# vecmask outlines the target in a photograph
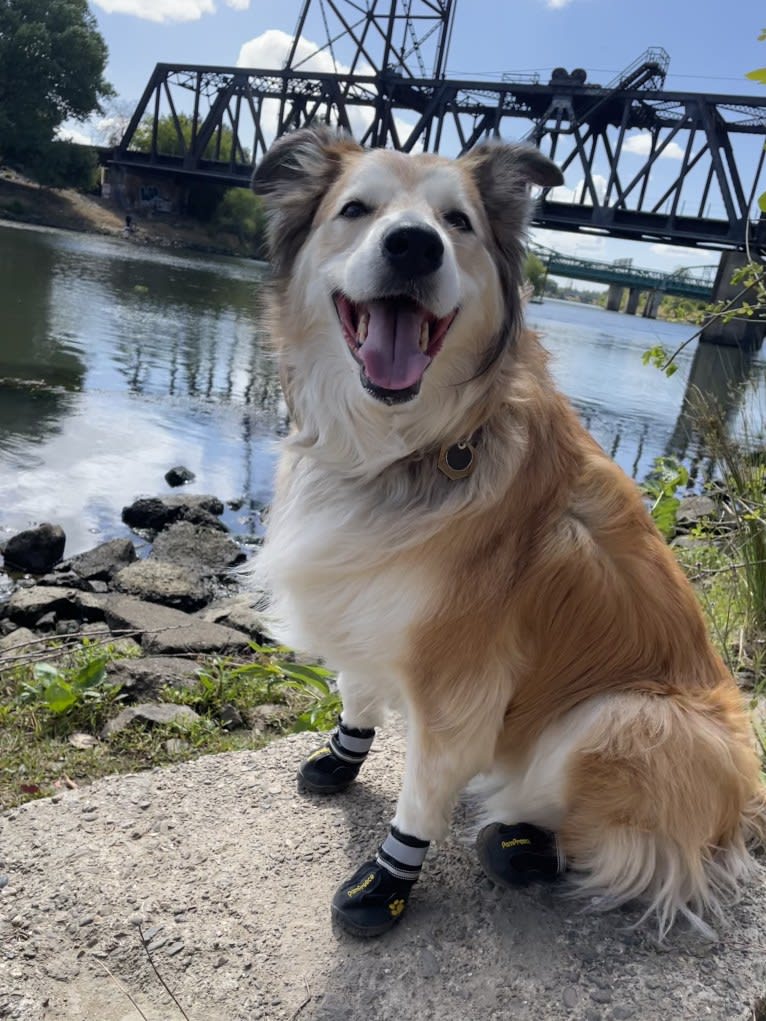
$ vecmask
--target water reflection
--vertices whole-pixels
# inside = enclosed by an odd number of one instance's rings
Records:
[[[10,253],[0,245],[0,263],[3,267],[1,290],[3,314],[0,318],[0,449],[16,463],[24,461],[28,455],[26,443],[39,443],[56,428],[59,420],[72,406],[72,394],[81,391],[85,374],[85,365],[78,352],[75,335],[57,320],[54,281],[55,260],[52,251],[38,244],[35,236],[18,230],[18,242]]]
[[[198,258],[145,250],[123,242],[51,232],[0,228],[0,263],[17,267],[15,278],[0,278],[0,301],[18,294],[13,329],[7,321],[0,330],[0,375],[8,380],[0,397],[0,527],[19,529],[32,521],[53,518],[65,527],[68,553],[93,545],[94,537],[121,533],[120,508],[136,497],[165,491],[164,472],[175,463],[184,463],[198,475],[194,491],[212,491],[224,499],[248,499],[241,511],[227,515],[232,528],[248,533],[258,524],[253,509],[269,499],[273,459],[272,437],[284,428],[285,415],[273,362],[258,339],[262,268],[247,261]],[[9,440],[24,425],[24,439]],[[69,391],[58,386],[65,377]]]
[[[245,501],[241,510],[227,514],[233,530],[247,533],[258,527],[257,507],[270,499],[275,437],[286,430],[287,420],[272,359],[263,343],[260,319],[262,268],[252,262],[149,250],[125,241],[0,226],[0,301],[7,314],[0,321],[0,529],[16,530],[38,520],[58,520],[67,532],[69,554],[121,533],[120,508],[136,497],[164,492],[164,471],[183,462],[198,476],[192,490]],[[641,363],[642,352],[659,342],[672,350],[690,335],[687,327],[607,313],[600,309],[549,301],[529,312],[551,355],[554,375],[598,441],[632,477],[644,478],[658,455],[675,452],[707,472],[703,445],[696,430],[692,395],[697,388],[716,395],[735,431],[763,394],[763,358],[722,349],[691,346],[679,356],[680,371],[671,380]],[[750,380],[744,397],[730,384]]]

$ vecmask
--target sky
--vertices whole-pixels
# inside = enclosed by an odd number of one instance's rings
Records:
[[[448,77],[499,77],[510,72],[539,72],[545,81],[554,67],[585,68],[590,82],[607,83],[647,48],[661,45],[671,57],[666,89],[733,95],[763,95],[764,87],[745,78],[746,71],[766,65],[766,42],[757,42],[758,33],[766,27],[766,5],[760,0],[560,0],[458,0],[447,67]],[[127,111],[137,103],[156,62],[251,66],[255,59],[278,67],[302,6],[299,0],[91,0],[91,8],[110,51],[107,76],[117,91],[119,108]],[[680,266],[717,262],[715,253],[557,232],[535,231],[535,240],[564,252],[606,261],[632,256],[636,265],[672,270]],[[303,35],[315,43],[324,39],[319,0],[314,0]],[[657,174],[671,171],[673,160],[681,155],[670,148],[664,168],[657,162]],[[76,132],[93,135],[92,125],[71,125]],[[643,141],[637,136],[633,141],[639,167]],[[520,135],[528,129],[528,122],[518,121]],[[570,190],[580,182],[566,180]]]

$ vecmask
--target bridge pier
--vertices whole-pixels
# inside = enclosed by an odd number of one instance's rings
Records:
[[[700,337],[701,342],[729,346],[735,346],[751,351],[761,349],[766,329],[766,324],[753,322],[746,319],[735,319],[727,323],[718,318],[711,321],[703,330]],[[732,275],[748,261],[745,253],[734,251],[722,252],[714,285],[713,301],[726,301],[736,297],[742,289],[742,284],[731,284]],[[754,302],[758,299],[751,289],[736,299],[736,304],[746,301]]]
[[[643,317],[652,319],[656,319],[663,296],[662,292],[658,290],[648,292],[643,312]]]
[[[610,311],[620,311],[620,308],[625,288],[616,284],[612,284],[608,287],[606,309]]]
[[[635,315],[637,311],[639,301],[641,293],[640,289],[636,287],[631,287],[629,290],[625,313],[629,315]]]

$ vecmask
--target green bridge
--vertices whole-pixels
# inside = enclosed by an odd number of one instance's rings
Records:
[[[668,274],[633,266],[631,260],[618,260],[608,263],[565,255],[542,246],[531,244],[529,250],[539,258],[546,266],[548,274],[557,276],[606,284],[618,290],[626,288],[639,292],[644,291],[693,298],[703,301],[712,301],[714,289],[715,266],[684,267]]]

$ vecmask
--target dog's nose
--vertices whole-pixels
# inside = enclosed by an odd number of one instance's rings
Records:
[[[437,232],[430,227],[418,226],[404,226],[391,229],[383,238],[383,251],[390,264],[405,278],[421,277],[435,272],[442,264],[444,245]]]

